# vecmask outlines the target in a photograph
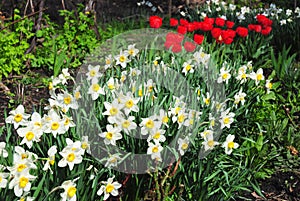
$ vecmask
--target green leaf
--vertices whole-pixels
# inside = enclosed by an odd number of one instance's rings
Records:
[[[262,96],[261,99],[265,101],[270,100],[276,100],[276,96],[274,92],[272,90],[271,92]]]

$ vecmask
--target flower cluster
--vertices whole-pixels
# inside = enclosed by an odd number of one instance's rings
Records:
[[[258,15],[256,16],[258,24],[249,24],[248,28],[241,26],[236,25],[234,21],[226,20],[226,17],[221,17],[211,18],[206,16],[203,21],[196,21],[190,22],[187,20],[182,18],[178,20],[174,18],[170,18],[169,25],[172,27],[177,27],[177,35],[173,34],[168,37],[173,39],[167,39],[168,44],[167,47],[173,45],[172,50],[174,52],[179,52],[179,46],[178,42],[181,42],[183,36],[179,36],[189,33],[193,33],[193,39],[196,44],[202,44],[206,34],[207,38],[209,33],[214,39],[217,43],[231,44],[234,40],[236,36],[243,38],[248,37],[248,30],[257,32],[263,35],[269,35],[272,29],[272,20],[263,15]],[[162,18],[155,16],[150,16],[150,27],[155,28],[161,27],[162,23]],[[195,50],[195,45],[192,45],[187,42],[184,46],[186,50],[191,51]],[[153,24],[157,19],[161,19],[160,20],[159,26],[154,26]],[[168,42],[168,41],[178,41],[175,43]]]

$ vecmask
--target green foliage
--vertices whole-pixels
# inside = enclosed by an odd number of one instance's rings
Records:
[[[0,61],[1,65],[0,72],[0,81],[3,76],[7,77],[10,73],[14,72],[15,73],[19,73],[26,68],[25,62],[29,59],[33,58],[33,55],[29,54],[25,54],[26,50],[28,49],[30,45],[27,41],[31,36],[32,38],[32,33],[27,30],[32,29],[33,23],[27,20],[22,20],[15,24],[15,30],[10,30],[9,27],[1,31],[0,32],[0,56],[1,54]],[[17,20],[21,18],[18,10],[15,10],[15,19]]]

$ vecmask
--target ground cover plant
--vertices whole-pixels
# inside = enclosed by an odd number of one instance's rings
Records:
[[[48,99],[42,107],[33,107],[31,112],[21,102],[8,109],[4,114],[5,124],[1,125],[1,148],[0,197],[11,200],[203,200],[245,200],[282,199],[277,195],[265,193],[264,186],[272,176],[287,171],[287,176],[280,191],[286,191],[285,199],[296,200],[300,197],[298,152],[300,139],[299,102],[300,77],[297,46],[291,46],[289,41],[297,41],[298,33],[277,44],[274,38],[281,37],[292,29],[296,34],[299,27],[300,10],[283,10],[272,5],[267,9],[253,9],[217,1],[208,1],[203,5],[182,11],[170,18],[153,15],[133,30],[118,35],[120,25],[111,25],[106,29],[98,29],[102,40],[97,40],[97,33],[92,29],[94,22],[79,8],[77,17],[71,12],[64,11],[65,21],[64,28],[56,35],[55,25],[48,25],[36,32],[36,37],[45,41],[42,48],[37,48],[35,53],[20,54],[16,63],[8,62],[16,50],[11,48],[12,54],[4,54],[5,66],[1,76],[7,76],[13,71],[22,72],[24,62],[30,60],[32,67],[49,69],[51,77],[45,79],[43,84],[47,85]],[[30,45],[23,40],[17,42],[18,31],[0,33],[11,37],[4,39],[15,41],[26,50]],[[31,32],[24,30],[25,36],[31,37]],[[34,26],[26,19],[27,26]]]

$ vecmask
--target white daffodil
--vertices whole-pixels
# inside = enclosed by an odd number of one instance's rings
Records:
[[[50,110],[48,114],[45,118],[46,124],[46,129],[43,131],[46,133],[52,133],[55,138],[56,138],[57,134],[64,134],[66,131],[66,129],[64,125],[64,122],[60,117],[54,110]]]
[[[180,111],[177,116],[173,116],[172,119],[173,123],[177,122],[178,124],[178,128],[181,128],[182,125],[186,125],[184,124],[188,116],[188,114],[183,111]]]
[[[123,71],[121,72],[120,83],[122,85],[124,83],[127,78],[127,71]]]
[[[260,67],[256,73],[255,72],[251,72],[249,76],[253,81],[254,79],[257,86],[260,81],[265,79],[264,75],[263,74],[263,69],[261,68]]]
[[[212,129],[215,127],[216,123],[215,124],[216,119],[210,112],[209,114],[209,128]]]
[[[121,159],[119,155],[121,154],[116,153],[118,154],[109,155],[109,159],[108,157],[106,164],[105,162],[105,167],[109,168],[114,167],[116,167],[118,163]]]
[[[64,181],[60,187],[60,188],[64,189],[64,192],[59,195],[62,197],[61,201],[76,201],[77,198],[76,193],[77,190],[76,185],[74,182],[75,181],[67,180],[68,181]]]
[[[222,145],[223,148],[225,148],[225,153],[229,155],[232,153],[233,149],[235,149],[239,147],[239,144],[234,142],[233,143],[235,136],[230,134],[229,134],[226,139],[226,140]]]
[[[202,132],[200,134],[203,139],[208,138],[205,136],[212,135],[213,135],[213,130],[212,130],[205,128],[206,129]]]
[[[218,83],[226,82],[224,83],[228,84],[228,81],[231,77],[230,70],[226,70],[224,66],[220,69],[219,79],[218,77],[217,82]]]
[[[246,82],[249,75],[247,73],[246,75],[247,68],[248,67],[244,65],[242,66],[238,69],[238,74],[236,78],[236,79],[240,81],[241,85],[242,84]]]
[[[194,65],[191,64],[192,61],[187,61],[189,62],[185,62],[183,63],[183,67],[182,71],[185,75],[186,77],[187,73],[193,73],[194,71]]]
[[[208,133],[210,134],[205,135],[204,142],[202,142],[203,147],[204,145],[204,150],[206,151],[211,150],[217,145],[219,145],[219,143],[220,142],[214,141],[213,133]]]
[[[117,127],[113,127],[112,125],[107,125],[106,128],[107,131],[100,134],[98,135],[103,138],[104,138],[104,143],[107,145],[111,144],[112,145],[116,146],[116,141],[122,139],[122,136],[120,132],[121,132],[121,129]]]
[[[101,114],[109,116],[108,117],[108,122],[111,124],[117,124],[119,123],[117,119],[120,118],[122,118],[124,115],[121,110],[123,108],[123,104],[120,104],[118,99],[114,99],[112,103],[106,102],[104,102],[104,106],[106,110],[106,111]]]
[[[105,57],[105,67],[104,65],[105,70],[112,67],[113,61],[112,55],[111,54]]]
[[[0,142],[0,156],[4,157],[2,158],[7,158],[8,157],[8,153],[6,149],[5,150],[6,144],[5,142]]]
[[[46,160],[45,164],[43,168],[43,171],[47,171],[49,169],[52,175],[53,173],[53,172],[51,168],[51,165],[52,167],[55,163],[55,156],[57,152],[57,147],[58,146],[55,145],[51,146],[48,150],[47,155],[48,153],[48,158],[46,159],[47,161]]]
[[[148,144],[147,154],[152,156],[150,157],[154,160],[156,160],[161,161],[161,157],[160,153],[163,149],[163,148],[159,142],[158,141],[154,141],[154,143],[150,142]]]
[[[74,122],[73,123],[73,118],[66,115],[63,115],[62,121],[64,122],[64,126],[66,131],[68,131],[70,127],[75,127],[76,126]]]
[[[82,150],[84,150],[89,154],[91,154],[90,143],[88,139],[88,136],[82,136],[81,141],[81,146]]]
[[[24,173],[22,172],[30,171],[30,169],[37,169],[37,167],[35,164],[35,160],[38,158],[37,155],[31,152],[27,151],[25,151],[22,147],[16,146],[15,148],[15,152],[13,155],[13,166],[6,168],[9,170],[11,175],[15,175],[16,176],[21,175]]]
[[[115,182],[113,181],[114,177],[110,178],[106,181],[104,181],[100,182],[104,185],[101,185],[100,189],[97,191],[97,195],[101,196],[104,192],[104,200],[106,200],[111,196],[117,196],[119,194],[118,189],[121,188],[122,185],[116,181]]]
[[[231,109],[227,109],[226,111],[221,112],[220,121],[221,125],[221,129],[223,129],[225,127],[230,128],[231,123],[235,120],[234,119],[233,117],[236,115],[232,112],[229,113],[229,110]]]
[[[265,86],[267,90],[267,94],[269,94],[271,89],[272,89],[273,85],[273,84],[270,80],[266,80],[266,82]]]
[[[82,97],[80,92],[81,88],[80,86],[77,86],[75,90],[73,91],[73,95],[76,101],[77,100],[78,100]]]
[[[189,147],[189,143],[190,141],[187,135],[186,137],[182,139],[183,138],[179,138],[178,141],[178,149],[180,153],[181,156],[183,156],[185,152],[186,152]]]
[[[62,93],[61,93],[57,95],[57,100],[64,113],[69,112],[67,111],[71,108],[72,109],[78,109],[78,104],[75,98],[70,94],[66,92]]]
[[[199,49],[201,50],[195,52],[193,55],[194,59],[198,64],[202,64],[207,68],[208,68],[208,64],[210,59],[210,54],[205,54],[207,53],[203,52],[203,48]]]
[[[73,144],[69,144],[60,152],[59,153],[63,158],[58,162],[58,166],[61,167],[65,167],[68,165],[70,170],[72,170],[73,169],[75,164],[80,164],[82,161],[83,160],[82,155],[83,151],[79,151],[81,150],[81,148],[78,148],[71,145]],[[80,147],[80,143],[78,140],[79,144],[79,147]]]
[[[170,118],[168,116],[168,114],[165,110],[161,109],[160,108],[159,114],[160,115],[156,117],[160,122],[168,128],[170,126],[168,125]]]
[[[139,69],[135,68],[130,68],[129,75],[132,77],[138,77],[141,73],[141,71]]]
[[[88,80],[97,79],[98,81],[98,78],[102,76],[102,75],[99,70],[100,68],[100,66],[98,65],[94,66],[90,65],[88,65],[88,72],[86,73],[87,79]]]
[[[9,185],[9,189],[14,189],[14,193],[17,197],[21,197],[24,192],[29,192],[31,188],[31,181],[32,181],[37,177],[32,175],[29,172],[29,170],[26,171],[23,171],[21,174],[17,175],[10,181]]]
[[[126,95],[121,98],[120,97],[120,102],[125,105],[124,106],[123,109],[125,114],[128,115],[131,111],[135,112],[139,112],[139,108],[137,104],[138,104],[139,100],[139,98],[134,98],[132,93],[130,92],[129,91]]]
[[[101,93],[101,95],[105,95],[105,92],[103,88],[98,84],[98,80],[96,79],[92,79],[91,85],[88,90],[88,94],[91,94],[92,98],[92,100],[96,100],[99,96]]]
[[[130,56],[135,57],[139,52],[139,51],[136,47],[135,49],[135,44],[131,44],[133,45],[129,45],[127,51],[127,52],[129,55]]]
[[[122,118],[118,119],[119,122],[118,127],[122,129],[127,135],[129,135],[131,131],[136,129],[137,128],[137,124],[134,122],[135,118],[134,116],[130,116],[127,118]]]
[[[236,93],[234,97],[235,101],[234,99],[234,104],[238,105],[240,101],[243,106],[245,102],[246,93],[242,92],[242,87],[239,92],[237,94]]]
[[[154,141],[163,142],[167,139],[166,138],[164,135],[166,131],[158,128],[155,129],[151,131],[149,136],[147,140],[149,143],[152,139]]]
[[[183,125],[187,127],[192,126],[193,126],[196,121],[199,120],[201,113],[201,112],[193,110],[189,110],[188,116],[187,116],[186,120],[185,120]]]
[[[9,123],[14,125],[14,129],[16,129],[21,125],[27,125],[28,121],[27,120],[30,116],[30,115],[25,113],[25,110],[23,105],[19,105],[16,109],[9,112],[9,115],[4,122]]]
[[[119,65],[123,68],[125,68],[130,61],[130,59],[128,57],[129,55],[127,51],[123,51],[121,50],[119,55],[115,56],[116,64],[117,65]]]
[[[20,128],[17,131],[18,135],[22,138],[23,138],[20,144],[21,145],[26,144],[29,149],[32,147],[34,141],[35,142],[39,142],[42,135],[43,134],[41,130],[35,128],[34,126],[30,125],[29,126]]]
[[[33,200],[36,198],[32,197],[26,195],[31,193],[29,192],[25,192],[20,198],[20,199],[16,201],[35,201]]]
[[[144,135],[148,135],[146,134],[151,133],[151,131],[157,129],[155,128],[160,128],[161,124],[160,122],[156,121],[156,117],[155,116],[151,116],[147,118],[142,118],[142,121],[139,126],[143,127],[141,129],[141,134]]]
[[[6,188],[7,186],[8,181],[7,178],[11,175],[9,173],[1,172],[0,173],[0,188]]]
[[[106,85],[109,90],[109,91],[113,92],[117,89],[119,88],[118,80],[113,78],[114,77],[109,77],[111,78],[107,81]]]
[[[202,95],[203,101],[206,106],[208,106],[209,105],[211,101],[211,97],[209,93],[210,92],[206,92],[206,96]]]

